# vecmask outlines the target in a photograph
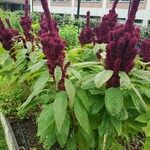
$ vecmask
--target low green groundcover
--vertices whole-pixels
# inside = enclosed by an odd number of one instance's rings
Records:
[[[3,129],[1,123],[0,124],[0,150],[8,150],[8,148],[6,143]]]

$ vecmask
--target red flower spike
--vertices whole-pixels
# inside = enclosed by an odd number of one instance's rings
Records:
[[[86,18],[86,25],[84,29],[83,28],[79,36],[79,41],[82,46],[86,44],[89,44],[93,42],[94,35],[93,31],[90,26],[90,13],[88,10]]]
[[[9,51],[10,54],[13,59],[16,60],[15,55],[15,49],[13,47],[16,40],[15,37],[19,35],[19,34],[18,30],[12,29],[14,28],[6,28],[3,23],[0,17],[0,41],[5,49],[8,51]],[[11,27],[11,25],[9,21],[9,26]]]
[[[66,70],[69,64],[64,65],[65,53],[64,48],[65,50],[65,43],[60,37],[58,33],[57,21],[56,23],[55,20],[51,18],[51,15],[48,6],[47,0],[41,0],[41,3],[44,10],[44,13],[41,19],[41,28],[40,35],[42,46],[43,51],[46,56],[47,60],[47,65],[50,73],[54,80],[55,82],[54,71],[57,65],[58,66],[61,68],[62,72],[62,78],[58,85],[58,89],[61,90],[65,90],[64,81],[66,77],[67,79]]]
[[[25,37],[26,41],[30,41],[33,42],[34,41],[34,37],[31,33],[32,29],[32,21],[29,15],[29,4],[28,0],[25,0],[25,10],[24,8],[25,12],[23,17],[21,17],[21,19],[20,23],[24,32]]]
[[[119,75],[119,71],[125,71],[127,74],[133,69],[134,65],[134,60],[137,54],[137,50],[136,46],[139,40],[140,36],[139,37],[140,30],[133,24],[135,19],[136,13],[137,12],[140,1],[141,0],[133,0],[127,21],[125,24],[126,25],[119,25],[114,28],[114,30],[109,33],[109,43],[106,48],[106,60],[105,58],[106,69],[108,69],[113,70],[113,74],[112,76],[107,83],[107,87],[115,87],[120,86],[120,84],[119,79],[120,81]]]
[[[109,32],[112,31],[117,24],[117,20],[118,14],[117,15],[115,11],[118,1],[120,0],[115,0],[114,2],[111,11],[110,9],[108,14],[103,16],[102,19],[102,20],[101,24],[94,28],[95,40],[95,42],[100,44],[103,43],[108,43],[109,41]]]
[[[143,42],[142,40],[141,46],[141,50],[140,57],[141,57],[143,62],[150,62],[150,38],[145,39]]]

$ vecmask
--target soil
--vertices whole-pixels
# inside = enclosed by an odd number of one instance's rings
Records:
[[[19,150],[44,150],[43,146],[38,142],[39,140],[37,136],[36,137],[37,129],[36,121],[35,117],[32,117],[32,118],[20,120],[21,119],[11,119],[9,120],[15,135],[19,148]]]

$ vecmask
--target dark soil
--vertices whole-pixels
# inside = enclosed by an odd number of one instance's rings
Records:
[[[44,150],[43,146],[38,142],[39,140],[37,136],[36,137],[37,129],[36,121],[35,117],[30,117],[32,118],[22,120],[18,119],[10,119],[10,123],[15,134],[17,142],[19,146],[20,150]]]

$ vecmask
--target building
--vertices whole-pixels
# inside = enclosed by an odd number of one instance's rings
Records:
[[[18,10],[22,10],[24,5],[24,0],[0,0],[0,8],[3,8],[5,10],[9,10],[13,11]]]
[[[88,10],[91,12],[91,16],[100,16],[100,17],[107,13],[111,7],[113,2],[113,0],[81,0],[80,16],[81,15],[85,15]],[[52,13],[65,14],[70,14],[72,18],[77,14],[77,0],[48,0],[50,8]],[[149,24],[150,24],[150,0],[141,0],[141,1],[138,13],[137,12],[136,23],[137,23],[141,25],[146,26]],[[130,0],[120,0],[120,1],[117,7],[117,12],[119,16],[119,20],[123,22],[127,16],[128,7],[129,7]],[[41,5],[40,0],[30,0],[34,12],[35,11],[41,12],[43,11]]]
[[[83,16],[87,14],[85,13],[89,10],[91,12],[91,16],[100,17],[101,17],[108,12],[112,5],[113,1],[114,0],[81,0],[80,15]],[[72,19],[77,13],[77,1],[79,0],[48,0],[49,5],[52,13],[63,14],[67,14],[71,15]],[[147,26],[149,23],[150,25],[150,0],[141,0],[140,6],[136,18],[136,23],[141,24],[139,25]],[[131,0],[120,0],[119,4],[117,6],[117,12],[119,16],[118,17],[121,22],[124,22],[126,17],[127,17],[127,13],[130,1]],[[23,7],[24,0],[0,0],[0,5],[6,6],[3,8],[9,9],[10,7],[10,10],[22,9]],[[30,5],[31,11],[33,11],[42,12],[43,10],[41,5],[40,0],[28,0],[30,1]]]

